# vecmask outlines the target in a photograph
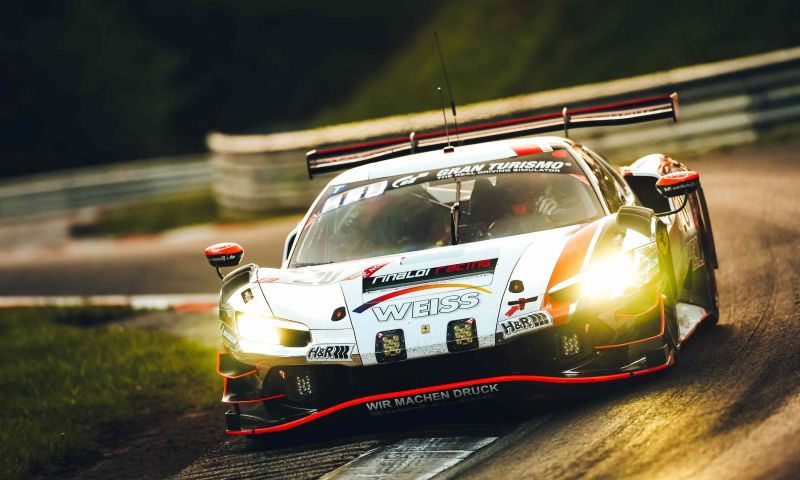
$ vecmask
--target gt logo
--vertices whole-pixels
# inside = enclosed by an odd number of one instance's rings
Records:
[[[315,345],[309,349],[306,356],[307,360],[312,361],[345,360],[351,360],[352,356],[352,345]]]
[[[480,302],[478,298],[479,292],[470,292],[460,295],[449,295],[439,298],[432,298],[428,299],[389,305],[382,307],[377,306],[372,309],[375,314],[377,319],[382,322],[390,320],[403,320],[410,312],[413,318],[417,318],[440,314],[450,313],[460,309],[468,309],[476,307]]]
[[[394,181],[391,186],[395,188],[413,184],[420,178],[427,176],[429,172],[423,172],[416,175],[410,175],[402,177]]]

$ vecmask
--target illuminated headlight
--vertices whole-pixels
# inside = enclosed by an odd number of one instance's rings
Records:
[[[239,349],[243,351],[257,353],[268,353],[275,350],[272,347],[279,345],[285,347],[305,347],[311,342],[311,335],[309,329],[303,324],[275,318],[247,313],[236,312],[236,328],[240,338]]]
[[[658,272],[658,264],[657,247],[655,243],[650,243],[626,253],[615,256],[595,266],[581,274],[582,279],[581,296],[596,299],[611,299],[619,297],[632,289],[636,289],[649,283]]]
[[[241,338],[250,341],[274,345],[280,345],[280,337],[278,327],[271,318],[262,316],[245,313],[237,313],[236,318],[237,329]]]

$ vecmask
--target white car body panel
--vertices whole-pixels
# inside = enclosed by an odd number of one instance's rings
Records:
[[[371,365],[379,363],[375,354],[377,333],[398,329],[403,329],[407,359],[447,354],[446,331],[449,321],[475,318],[479,348],[494,347],[501,323],[537,312],[540,308],[555,266],[567,241],[582,225],[573,225],[554,229],[452,246],[446,246],[389,256],[300,268],[287,268],[297,241],[296,237],[290,246],[288,238],[281,268],[258,268],[251,279],[261,290],[268,306],[262,312],[274,317],[301,323],[311,331],[311,344],[302,348],[280,347],[281,355],[304,355],[317,346],[335,343],[356,344],[352,351],[359,354],[350,365]],[[517,157],[514,147],[537,147],[546,152],[558,148],[568,149],[576,156],[572,141],[558,137],[535,137],[500,141],[455,148],[453,152],[432,151],[369,164],[347,170],[332,179],[319,195],[293,233],[299,235],[314,210],[331,187],[380,178],[438,170],[466,164]],[[362,287],[366,275],[388,275],[497,258],[493,272],[462,276],[452,279],[419,282],[367,292]],[[363,305],[380,297],[425,283],[428,288],[406,293],[371,306]],[[523,281],[524,292],[510,293],[508,287],[511,279]],[[586,267],[601,229],[597,227],[583,262]],[[596,178],[581,165],[595,193],[602,200]],[[344,305],[348,314],[339,321],[332,321],[332,311]],[[520,309],[511,309],[509,302],[533,298]],[[629,238],[626,250],[644,238],[637,234]],[[552,317],[549,324],[526,328],[525,334],[552,326]],[[607,204],[600,200],[605,215],[609,214]],[[238,295],[234,295],[234,309],[238,310]],[[456,300],[461,308],[452,308]]]
[[[312,341],[307,349],[332,341],[331,331],[353,331],[362,363],[366,365],[378,363],[375,357],[375,339],[378,332],[403,328],[408,359],[449,353],[444,341],[448,321],[476,318],[479,347],[483,348],[495,346],[495,333],[500,322],[536,311],[540,305],[554,266],[567,239],[579,227],[569,226],[556,229],[399,255],[331,265],[291,269],[259,268],[255,276],[274,316],[300,322],[311,329]],[[447,278],[443,280],[418,282],[366,292],[363,291],[364,270],[372,266],[385,264],[372,275],[388,276],[402,272],[421,271],[443,266],[498,259],[493,272]],[[407,293],[358,312],[360,306],[381,296],[422,284],[438,286]],[[507,316],[510,309],[507,302],[534,296],[539,297],[523,309]],[[340,306],[346,306],[350,315],[339,321],[331,321],[331,313]],[[525,291],[518,293],[507,292],[511,278],[523,281]],[[458,309],[452,303],[465,296]]]

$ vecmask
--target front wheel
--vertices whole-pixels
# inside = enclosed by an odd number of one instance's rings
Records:
[[[677,317],[677,313],[675,303],[666,296],[663,297],[664,307],[664,331],[663,336],[664,342],[672,352],[674,357],[674,363],[677,363],[679,358],[680,340],[680,332]]]
[[[707,309],[708,315],[704,322],[713,325],[717,324],[719,317],[719,301],[718,290],[715,271],[710,262],[706,262],[705,267],[706,278],[705,285],[706,295],[708,308]]]

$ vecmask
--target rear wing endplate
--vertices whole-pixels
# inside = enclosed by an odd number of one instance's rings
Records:
[[[614,104],[570,110],[566,106],[559,112],[464,127],[449,132],[451,137],[457,138],[457,145],[473,144],[558,131],[568,134],[569,129],[630,124],[670,118],[677,122],[679,114],[678,93],[663,96],[633,100]],[[450,144],[446,131],[418,134],[413,132],[407,137],[398,137],[348,146],[309,151],[306,155],[307,168],[309,176],[346,169],[370,163],[416,153],[441,149]]]

